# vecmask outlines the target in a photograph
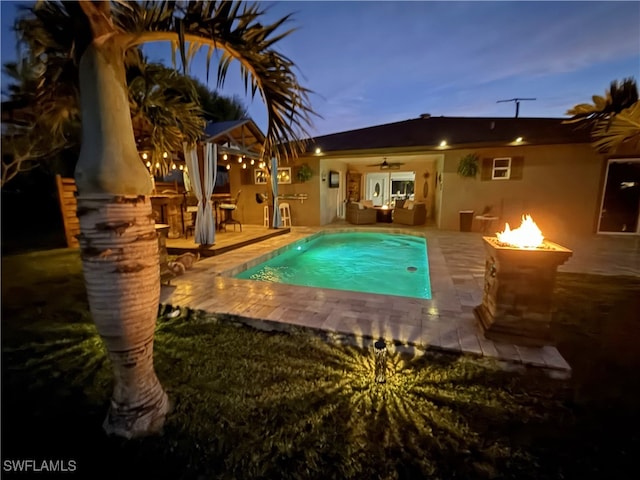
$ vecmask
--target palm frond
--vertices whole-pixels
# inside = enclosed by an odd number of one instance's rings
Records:
[[[599,151],[604,153],[609,152],[614,153],[619,150],[624,146],[630,146],[630,148],[637,150],[640,145],[640,102],[637,101],[634,105],[622,111],[616,115],[609,121],[603,121],[596,125],[592,133],[594,139],[593,146]]]
[[[245,4],[241,2],[213,2],[209,1],[178,3],[166,1],[158,2],[147,2],[115,3],[112,10],[114,22],[128,45],[132,46],[152,41],[170,41],[178,48],[184,67],[193,49],[208,48],[219,49],[222,53],[219,57],[217,79],[219,88],[223,85],[230,65],[234,60],[239,62],[246,92],[253,97],[259,92],[265,104],[268,115],[268,128],[264,152],[266,156],[280,154],[286,159],[294,157],[304,148],[304,139],[310,136],[308,130],[312,125],[311,119],[315,114],[309,102],[311,91],[300,85],[294,71],[294,62],[272,48],[275,43],[290,34],[292,30],[280,32],[281,27],[291,18],[286,16],[269,25],[260,24],[265,12],[259,4]]]

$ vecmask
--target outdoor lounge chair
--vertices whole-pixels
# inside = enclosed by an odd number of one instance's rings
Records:
[[[356,224],[372,224],[376,223],[376,210],[365,206],[361,203],[357,202],[352,202],[347,204],[346,215],[346,219],[349,223]]]
[[[393,223],[408,225],[424,225],[426,218],[426,204],[417,202],[402,200],[396,200],[393,216]]]

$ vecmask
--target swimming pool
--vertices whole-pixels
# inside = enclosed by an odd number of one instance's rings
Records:
[[[425,238],[416,236],[396,234],[359,232],[326,233],[309,241],[295,244],[287,251],[269,260],[236,275],[237,278],[296,285],[411,297],[425,299],[431,299],[431,291]]]

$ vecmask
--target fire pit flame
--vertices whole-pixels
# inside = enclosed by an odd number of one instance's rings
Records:
[[[505,224],[505,228],[503,232],[498,232],[496,235],[499,242],[515,247],[526,249],[532,249],[542,247],[544,239],[542,233],[530,215],[523,215],[521,224],[519,228],[511,230],[508,223]]]

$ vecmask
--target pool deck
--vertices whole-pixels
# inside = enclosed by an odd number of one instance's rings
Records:
[[[294,326],[320,332],[339,341],[349,340],[361,345],[369,345],[372,339],[383,338],[401,348],[424,350],[429,348],[490,358],[506,367],[517,368],[534,367],[544,369],[551,377],[570,378],[571,368],[554,346],[536,348],[495,342],[485,339],[480,326],[473,313],[473,308],[481,303],[485,260],[481,234],[438,230],[430,227],[405,228],[389,225],[356,226],[340,223],[322,227],[292,227],[289,233],[244,246],[217,256],[201,259],[191,270],[162,287],[161,303],[236,317],[242,322],[257,328],[269,330],[286,330]],[[322,230],[361,231],[376,231],[394,233],[417,233],[426,236],[432,293],[431,300],[278,284],[231,278],[234,274],[272,257],[292,243],[312,236]],[[640,237],[593,236],[586,238],[549,239],[574,250],[574,255],[558,270],[586,273],[640,276]]]

